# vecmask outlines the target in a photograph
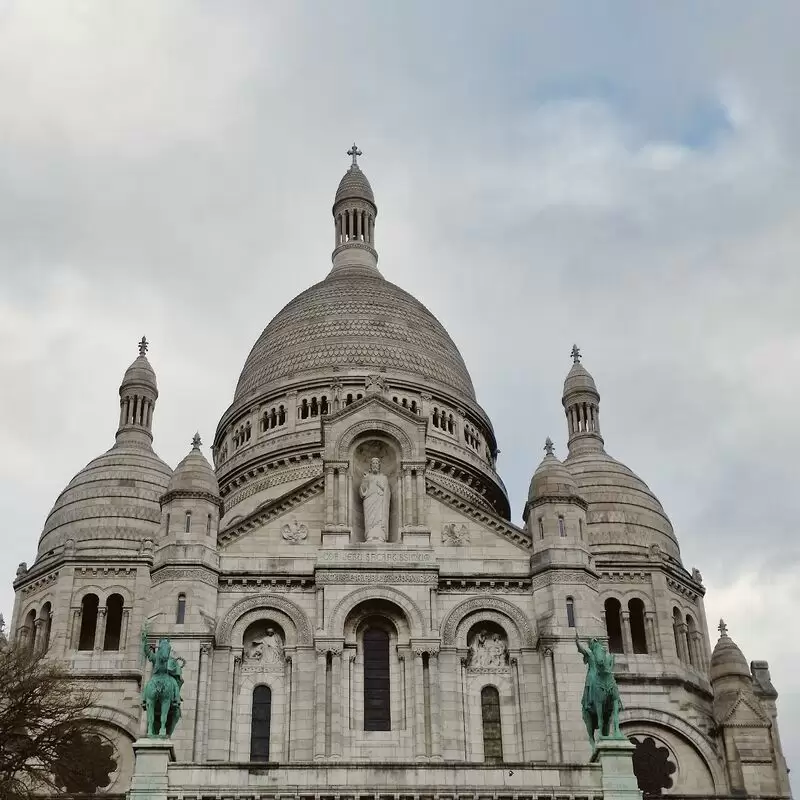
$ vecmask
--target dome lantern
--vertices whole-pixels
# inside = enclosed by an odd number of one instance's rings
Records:
[[[573,345],[571,353],[574,362],[565,380],[562,401],[568,424],[568,447],[570,454],[591,450],[603,451],[604,442],[600,432],[599,415],[599,405],[600,397],[593,378],[581,363],[581,354],[577,345]]]
[[[120,403],[119,427],[116,436],[117,443],[137,444],[148,447],[153,440],[152,431],[152,417],[158,393],[155,373],[146,356],[149,345],[144,335],[138,345],[139,355],[126,371],[119,389]]]
[[[332,211],[335,223],[335,248],[332,255],[333,266],[331,276],[337,275],[341,272],[362,271],[377,273],[378,256],[374,246],[377,209],[373,192],[367,177],[360,168],[357,159],[363,152],[354,143],[347,153],[352,159],[351,166],[340,181],[336,194]]]

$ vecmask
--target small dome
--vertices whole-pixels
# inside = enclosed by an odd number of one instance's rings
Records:
[[[371,186],[367,178],[355,162],[347,171],[342,178],[337,189],[334,202],[334,206],[341,201],[349,199],[363,199],[375,205],[375,197]]]
[[[176,468],[166,490],[165,495],[182,494],[187,495],[207,494],[219,498],[220,494],[218,482],[214,471],[210,464],[203,454],[200,448],[201,443],[199,435],[195,434],[192,444],[192,449]]]
[[[529,487],[528,500],[532,502],[544,497],[556,497],[571,498],[580,497],[578,486],[572,474],[554,454],[552,441],[548,438],[545,446],[546,454],[542,461],[534,473]]]
[[[146,338],[144,336],[139,344],[139,355],[132,363],[125,372],[120,389],[120,394],[123,394],[125,389],[133,385],[149,387],[157,394],[157,383],[155,373],[151,365],[146,356],[148,345]]]
[[[727,627],[723,621],[719,622],[720,637],[712,653],[710,664],[710,676],[712,683],[716,682],[724,678],[744,678],[749,685],[751,681],[751,674],[746,659],[737,644],[727,635]]]
[[[591,375],[579,361],[575,361],[565,380],[563,390],[563,396],[565,397],[574,392],[591,392],[595,394],[599,394],[594,380]]]

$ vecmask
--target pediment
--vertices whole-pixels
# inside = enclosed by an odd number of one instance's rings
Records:
[[[769,720],[754,697],[749,697],[741,691],[723,714],[720,720],[720,724],[738,727],[762,727],[770,725]]]
[[[243,538],[257,535],[261,538],[274,539],[277,544],[283,541],[291,543],[301,542],[319,545],[319,538],[312,543],[310,535],[302,539],[294,529],[296,519],[298,525],[304,525],[310,530],[320,531],[322,521],[315,518],[321,514],[322,503],[321,498],[324,493],[324,481],[322,477],[315,477],[281,496],[262,504],[245,517],[237,518],[218,534],[218,545],[222,555]],[[285,524],[291,527],[288,536],[283,536],[279,529]]]
[[[424,461],[427,420],[376,393],[365,397],[324,418],[322,424],[323,454],[326,461],[346,461],[353,442],[360,437],[376,433],[382,434],[395,440],[399,446],[404,461]]]

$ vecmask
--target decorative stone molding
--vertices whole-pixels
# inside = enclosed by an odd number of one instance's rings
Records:
[[[220,590],[242,592],[258,591],[266,589],[273,591],[279,591],[302,590],[312,588],[314,584],[314,578],[310,575],[289,575],[267,576],[239,575],[226,575],[219,578]]]
[[[159,501],[161,508],[175,498],[199,500],[204,500],[218,507],[222,510],[223,506],[223,502],[221,498],[211,493],[202,491],[180,490],[175,490],[162,495]]]
[[[491,511],[491,504],[479,492],[472,489],[468,485],[453,478],[439,471],[432,470],[427,474],[433,477],[447,489],[452,492],[463,497],[467,500],[476,505]]]
[[[603,582],[622,583],[638,583],[651,584],[651,579],[650,573],[642,571],[608,570],[604,570],[599,573],[600,580]]]
[[[57,570],[34,580],[20,589],[23,596],[27,597],[45,589],[55,583],[58,579],[59,575],[59,571]]]
[[[283,515],[314,497],[324,492],[324,479],[321,475],[298,487],[289,493],[266,504],[249,515],[219,533],[218,541],[223,548],[250,532],[267,524],[273,519]]]
[[[532,578],[532,592],[554,584],[573,584],[584,585],[596,591],[598,590],[598,579],[594,576],[584,570],[549,570],[538,575]]]
[[[411,459],[414,455],[414,445],[406,432],[396,424],[383,420],[371,420],[358,421],[340,435],[336,448],[336,457],[343,460],[347,459],[352,442],[362,434],[373,433],[382,433],[396,440],[401,447],[402,459]]]
[[[226,511],[251,496],[259,492],[287,482],[298,480],[315,478],[322,474],[322,465],[317,462],[294,468],[276,470],[271,474],[261,480],[252,483],[225,498],[224,507]]]
[[[308,529],[307,525],[300,523],[299,525],[295,518],[290,525],[289,523],[283,525],[281,529],[281,535],[283,539],[293,544],[298,544],[308,538]]]
[[[343,584],[373,584],[380,585],[403,584],[426,584],[432,586],[437,586],[437,577],[435,573],[429,570],[417,572],[379,571],[355,571],[347,570],[317,571],[315,577],[316,585]]]
[[[241,600],[230,609],[218,626],[216,637],[218,643],[222,645],[230,645],[230,638],[234,625],[245,613],[258,609],[267,611],[271,608],[281,611],[289,617],[296,627],[298,640],[298,644],[307,645],[312,643],[311,625],[304,611],[294,603],[283,597],[267,594],[263,594]]]
[[[420,635],[427,629],[425,618],[417,604],[407,595],[393,588],[385,586],[360,589],[349,594],[338,603],[331,616],[328,630],[332,633],[343,632],[345,619],[351,610],[361,603],[370,600],[386,600],[396,605],[404,612],[413,635]]]
[[[486,611],[495,611],[507,618],[515,625],[523,646],[534,647],[535,643],[534,629],[531,623],[522,611],[511,603],[501,598],[495,597],[481,597],[466,600],[451,610],[445,619],[441,627],[442,635],[442,645],[447,646],[456,646],[456,631],[464,619],[475,612]]]
[[[453,578],[440,576],[438,589],[439,593],[451,593],[478,592],[491,594],[498,593],[511,593],[525,595],[530,593],[532,582],[530,578],[522,577],[518,578],[492,577],[465,577]]]
[[[76,566],[73,574],[77,577],[90,577],[94,578],[101,577],[132,577],[136,575],[137,571],[137,567],[127,566],[123,567],[105,566]]]
[[[697,592],[685,584],[668,576],[666,582],[668,587],[681,596],[685,597],[695,604],[698,600],[699,596]]]
[[[154,586],[168,581],[177,580],[186,580],[199,581],[214,587],[218,587],[218,579],[216,574],[212,570],[195,567],[194,568],[172,567],[164,567],[153,571],[151,581]]]
[[[463,499],[428,478],[426,480],[427,493],[454,509],[472,518],[479,523],[498,534],[523,550],[527,551],[531,550],[531,540],[528,534],[500,517],[475,507]]]

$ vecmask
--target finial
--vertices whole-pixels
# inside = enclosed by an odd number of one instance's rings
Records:
[[[354,142],[351,148],[347,151],[347,155],[352,156],[352,166],[357,166],[357,157],[362,156],[362,151],[358,149],[357,145]]]
[[[576,344],[574,344],[570,354],[573,359],[573,363],[579,363],[581,356],[580,350]]]
[[[191,442],[193,449],[199,449],[202,443],[201,438],[198,431],[196,432]]]
[[[138,345],[139,351],[139,357],[144,357],[145,356],[149,346],[145,336],[144,335]]]
[[[728,631],[727,626],[723,619],[720,619],[720,622],[718,626],[718,629],[721,635],[722,636],[726,636],[728,635]]]
[[[544,448],[546,455],[550,456],[554,455],[554,445],[552,441],[549,436],[546,439]]]

